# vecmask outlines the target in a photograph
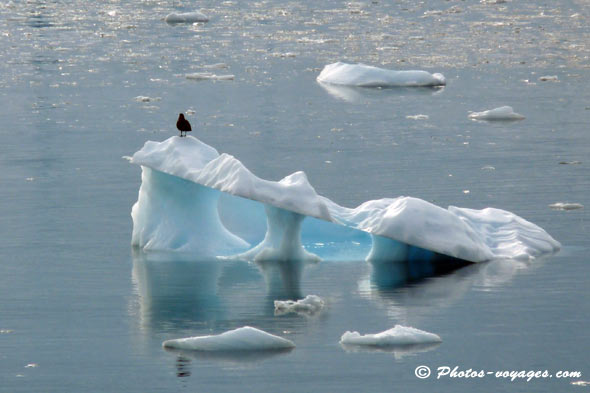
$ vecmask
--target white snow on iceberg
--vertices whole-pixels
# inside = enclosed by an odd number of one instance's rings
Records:
[[[302,221],[309,216],[332,224],[329,230],[338,234],[339,228],[348,227],[371,234],[373,245],[367,260],[403,260],[415,247],[467,261],[478,262],[500,258],[530,259],[559,249],[560,244],[541,228],[509,212],[497,209],[472,210],[453,207],[445,209],[417,198],[407,197],[390,198],[368,201],[353,209],[341,206],[327,198],[318,195],[303,172],[297,172],[277,182],[258,178],[233,156],[219,153],[213,148],[192,137],[181,138],[176,136],[162,142],[146,142],[145,146],[133,155],[131,162],[142,166],[142,181],[137,202],[132,208],[133,228],[132,244],[146,250],[197,251],[211,255],[227,256],[230,251],[243,252],[245,259],[262,260],[269,259],[317,259],[302,248],[300,234]],[[261,243],[247,251],[249,244],[228,230],[220,220],[218,210],[222,201],[219,197],[219,191],[235,196],[261,202],[265,208],[244,212],[244,219],[251,220],[247,215],[266,214],[266,235]],[[241,204],[240,198],[222,200],[237,206]],[[312,220],[318,228],[322,222]]]
[[[407,327],[400,325],[396,325],[392,328],[381,333],[362,335],[354,330],[354,332],[348,331],[343,334],[339,343],[346,345],[373,346],[383,347],[386,346],[391,346],[412,345],[438,343],[442,342],[441,338],[437,335],[411,327]]]
[[[281,315],[289,313],[294,313],[310,315],[316,314],[318,312],[324,307],[324,302],[319,296],[313,295],[309,295],[304,298],[296,301],[290,300],[283,301],[277,300],[274,301],[275,313],[277,315]]]
[[[291,341],[281,337],[273,335],[252,327],[246,326],[234,330],[228,331],[218,335],[211,335],[183,338],[164,341],[163,346],[165,348],[201,351],[248,351],[281,350],[294,348],[295,344]]]
[[[193,12],[177,13],[172,13],[168,14],[165,18],[165,22],[172,24],[189,23],[206,22],[210,21],[208,17],[202,13],[198,11]]]
[[[471,119],[475,120],[498,121],[509,121],[522,120],[526,118],[522,115],[514,112],[513,108],[510,106],[503,106],[497,108],[480,112],[472,112],[467,116]]]
[[[317,78],[318,82],[341,85],[364,87],[407,87],[430,86],[441,86],[446,84],[445,78],[441,73],[430,74],[429,72],[420,70],[408,70],[400,71],[384,69],[363,64],[350,64],[339,62],[326,65]]]

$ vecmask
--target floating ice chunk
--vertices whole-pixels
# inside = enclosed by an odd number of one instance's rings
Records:
[[[541,228],[509,212],[491,208],[480,210],[463,209],[455,207],[441,208],[418,198],[402,197],[368,201],[353,209],[343,207],[316,193],[303,172],[297,172],[277,182],[260,179],[250,172],[241,162],[231,155],[218,153],[215,149],[190,136],[185,138],[172,137],[163,142],[146,142],[144,147],[133,155],[131,162],[142,166],[142,181],[137,202],[132,209],[133,225],[132,244],[150,250],[202,251],[214,255],[231,255],[223,252],[249,247],[247,243],[227,230],[221,222],[218,213],[219,191],[264,203],[264,209],[257,210],[256,215],[266,211],[267,233],[262,242],[244,254],[249,259],[262,261],[270,259],[287,260],[295,258],[308,260],[318,258],[303,249],[299,233],[303,218],[309,216],[373,234],[373,248],[368,258],[392,258],[405,255],[408,247],[415,247],[472,262],[479,262],[497,258],[531,259],[542,254],[557,251],[561,245]]]
[[[372,66],[361,64],[349,64],[339,62],[326,65],[317,78],[318,82],[342,85],[365,87],[404,87],[409,86],[413,87],[420,86],[441,86],[446,84],[444,76],[439,73],[431,74],[425,71],[417,70],[398,71],[379,68]]]
[[[206,22],[210,21],[208,17],[202,13],[198,11],[193,12],[179,13],[170,13],[165,17],[165,21],[170,24],[189,23]]]
[[[211,64],[202,66],[202,68],[207,69],[225,69],[229,68],[227,64],[225,63],[213,63],[215,64]]]
[[[418,114],[416,115],[410,115],[406,116],[407,119],[414,120],[428,120],[430,116],[422,114]]]
[[[281,315],[290,313],[294,313],[310,315],[316,314],[318,312],[324,307],[324,302],[319,296],[313,295],[309,295],[302,299],[296,301],[290,300],[284,301],[274,300],[275,314],[277,315]]]
[[[582,209],[583,205],[579,203],[570,203],[559,202],[548,205],[550,208],[556,210],[569,210]]]
[[[362,335],[356,331],[352,332],[348,331],[343,334],[340,341],[341,344],[348,345],[379,346],[391,346],[410,345],[434,343],[442,342],[441,338],[437,335],[411,327],[407,327],[400,325],[395,325],[395,327],[380,333]]]
[[[138,96],[133,99],[138,102],[144,102],[160,101],[161,99],[161,97],[152,97],[154,98],[147,96]]]
[[[551,81],[555,82],[559,81],[558,76],[554,75],[551,76],[549,75],[545,76],[543,76],[539,77],[539,80],[542,81]]]
[[[247,326],[216,335],[200,336],[163,341],[163,347],[168,348],[202,351],[258,351],[271,350],[292,349],[296,345],[291,341],[281,337],[273,335],[252,327]]]
[[[188,79],[200,81],[203,80],[233,80],[235,79],[235,75],[231,74],[223,75],[219,75],[207,72],[204,72],[200,73],[196,73],[186,74],[186,78]]]
[[[561,165],[580,165],[581,163],[581,161],[562,161],[558,163]]]
[[[499,121],[505,121],[522,120],[526,118],[522,115],[514,112],[512,107],[508,106],[503,106],[497,108],[480,112],[473,112],[468,115],[468,117],[474,120]]]

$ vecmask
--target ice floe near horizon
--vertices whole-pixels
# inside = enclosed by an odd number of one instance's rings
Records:
[[[363,64],[350,64],[339,62],[325,66],[317,78],[317,82],[339,85],[363,87],[427,87],[442,86],[446,84],[445,77],[439,73],[432,74],[426,71],[418,70],[405,70],[399,71],[380,68]]]
[[[168,340],[163,342],[163,347],[176,349],[200,351],[222,351],[226,352],[235,351],[256,351],[283,350],[295,348],[295,344],[289,340],[250,326],[245,326],[240,328],[222,333],[218,335],[210,335]]]
[[[235,79],[235,75],[231,74],[227,74],[219,75],[213,73],[207,72],[201,72],[199,73],[193,73],[187,74],[185,75],[186,79],[201,81],[202,80],[233,80]]]
[[[571,210],[582,209],[583,205],[579,203],[558,202],[556,203],[550,204],[549,207],[555,210]]]
[[[309,295],[304,298],[296,301],[290,300],[283,301],[277,300],[274,301],[275,315],[282,315],[290,313],[293,313],[309,315],[313,315],[320,311],[324,306],[324,302],[319,296],[315,295]]]
[[[442,342],[440,336],[416,328],[399,325],[395,325],[393,328],[379,333],[362,335],[356,331],[346,331],[341,337],[340,343],[346,345],[383,347],[392,346],[400,346],[438,343]]]
[[[147,141],[143,148],[133,155],[131,162],[142,166],[142,181],[137,201],[132,209],[133,227],[132,244],[145,250],[172,250],[222,256],[238,254],[249,260],[278,260],[303,259],[318,260],[317,256],[303,249],[300,233],[302,222],[306,216],[322,220],[314,223],[317,228],[323,220],[334,225],[327,232],[332,236],[345,227],[371,234],[373,245],[367,259],[372,261],[402,259],[411,254],[410,246],[471,262],[478,262],[500,258],[528,260],[559,249],[560,244],[541,228],[510,212],[492,208],[477,210],[456,207],[442,208],[420,199],[406,196],[368,201],[352,209],[341,206],[329,199],[317,194],[304,172],[296,172],[277,182],[258,178],[233,156],[219,153],[212,147],[191,136],[183,138],[176,136],[161,142]],[[258,245],[253,246],[226,228],[219,218],[219,191],[235,196],[261,202],[265,204],[258,209],[237,207],[234,211],[238,214],[244,214],[242,220],[252,221],[260,216],[267,222],[265,235]],[[242,199],[228,199],[226,203],[240,205]]]
[[[172,13],[168,14],[165,18],[165,22],[171,24],[191,23],[204,22],[208,22],[209,18],[204,14],[198,11],[194,11],[192,12],[176,13]]]
[[[522,120],[526,117],[522,115],[515,112],[511,106],[503,106],[496,108],[479,112],[473,112],[469,113],[468,118],[475,120],[498,121],[511,121]]]

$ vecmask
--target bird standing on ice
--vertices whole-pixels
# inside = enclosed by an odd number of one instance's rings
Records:
[[[176,124],[177,127],[180,132],[180,137],[186,137],[186,132],[188,132],[192,131],[190,123],[185,119],[183,113],[180,113]]]

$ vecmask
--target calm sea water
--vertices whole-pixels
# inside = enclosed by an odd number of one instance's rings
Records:
[[[565,1],[554,4],[473,1],[397,2],[245,2],[109,1],[39,1],[0,1],[0,97],[0,392],[160,391],[261,392],[588,391],[572,381],[590,381],[589,289],[590,121],[588,8],[585,1]],[[508,209],[544,228],[564,245],[558,254],[531,262],[497,261],[464,268],[452,274],[397,288],[379,287],[371,267],[352,253],[350,260],[307,266],[262,266],[233,262],[183,260],[175,256],[134,254],[130,246],[131,211],[140,183],[140,170],[120,158],[139,149],[146,140],[163,140],[175,134],[176,114],[190,110],[194,136],[241,159],[258,176],[275,180],[303,169],[319,193],[349,207],[369,199],[410,195],[444,206]],[[296,350],[267,357],[208,357],[162,350],[161,341],[184,336],[217,333],[247,324],[294,340]],[[444,89],[326,89],[314,81],[322,66],[338,60],[444,73],[449,83]],[[372,334],[399,324],[409,325],[441,335],[440,346],[364,352],[348,351],[337,343],[347,329]],[[436,369],[444,366],[487,371],[580,371],[581,377],[531,380],[435,378]],[[273,299],[310,294],[320,295],[328,303],[324,312],[315,317],[273,315]],[[466,114],[509,104],[527,119],[516,123],[490,124],[470,121]],[[168,26],[162,19],[168,12],[201,9],[212,18],[208,24]],[[193,81],[185,76],[199,71],[235,75],[234,81]],[[556,202],[580,203],[586,208],[559,212],[547,206]],[[422,381],[413,374],[420,364],[432,368],[433,376]],[[557,76],[557,81],[540,81],[541,76]],[[420,114],[429,116],[419,121],[406,117]],[[223,62],[225,68],[206,68]]]

